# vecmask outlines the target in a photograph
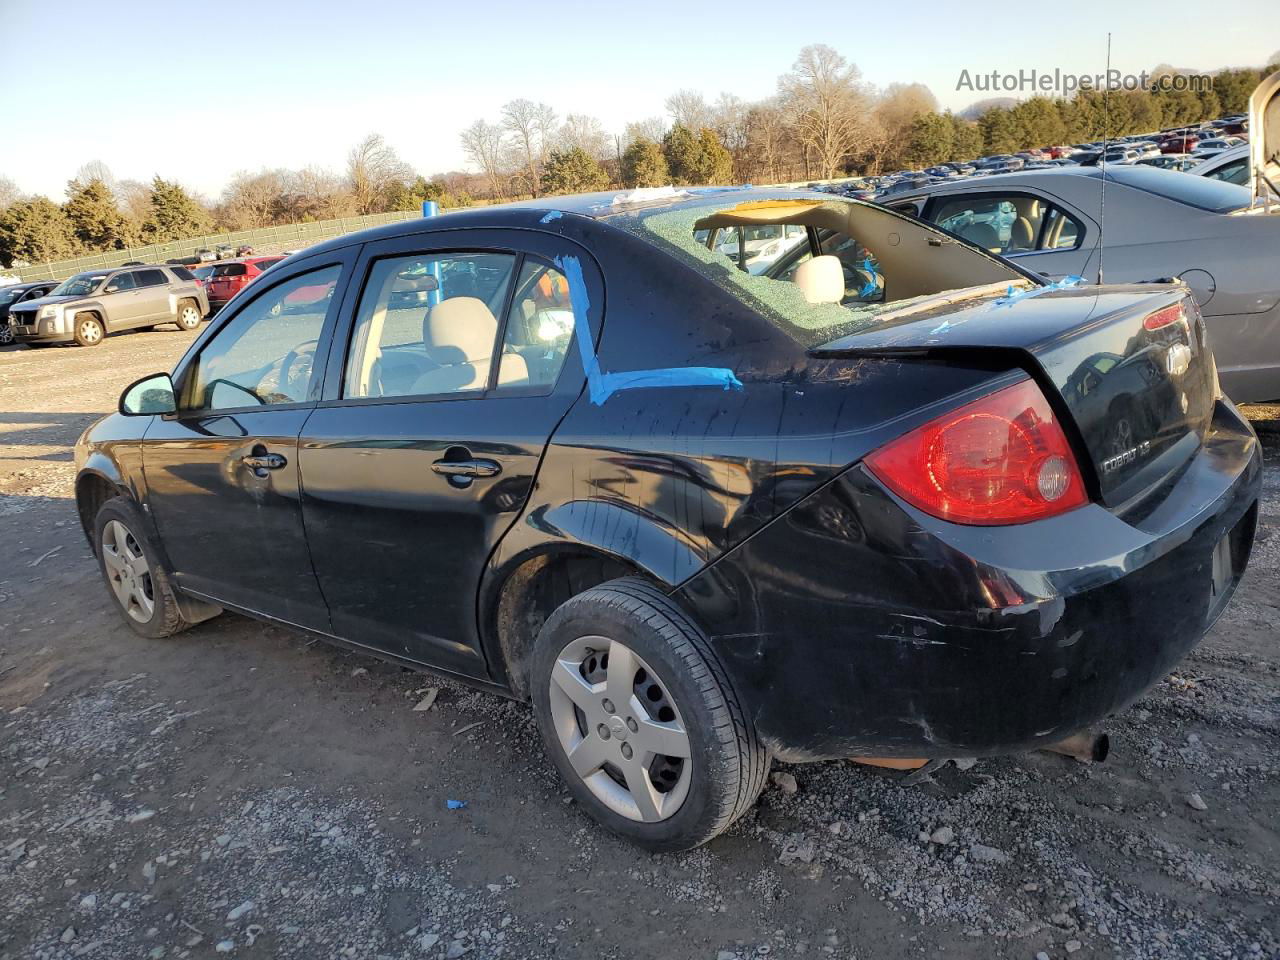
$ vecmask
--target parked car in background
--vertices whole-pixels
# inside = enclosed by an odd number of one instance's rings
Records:
[[[1137,161],[1138,165],[1178,171],[1187,171],[1198,165],[1199,161],[1188,154],[1161,154],[1156,156],[1142,158]]]
[[[892,208],[913,212],[990,251],[1004,255],[1025,268],[1053,278],[1080,276],[1094,282],[1123,283],[1179,277],[1189,286],[1205,318],[1224,391],[1238,403],[1280,400],[1280,275],[1275,266],[1280,243],[1280,215],[1238,215],[1252,204],[1249,191],[1237,185],[1149,166],[1116,164],[1105,167],[1077,167],[939,184],[891,200]],[[1105,183],[1105,252],[1101,249]]]
[[[10,308],[23,302],[39,299],[46,295],[58,285],[59,281],[37,281],[0,286],[0,346],[7,346],[14,342],[13,330],[9,317]]]
[[[1192,155],[1200,158],[1204,158],[1217,155],[1237,145],[1240,141],[1220,137],[1202,140],[1191,151]]]
[[[959,171],[952,166],[943,164],[929,167],[922,172],[936,178],[948,178],[960,176]]]
[[[141,379],[122,393],[118,412],[86,430],[76,445],[76,509],[121,620],[144,638],[167,637],[230,608],[521,700],[529,700],[546,750],[577,804],[606,828],[652,851],[687,849],[717,836],[754,805],[775,757],[790,763],[844,757],[985,757],[1051,745],[1124,707],[1167,674],[1223,613],[1250,559],[1261,487],[1261,448],[1247,422],[1215,389],[1213,362],[1195,304],[1179,284],[1051,290],[1013,264],[882,207],[815,192],[712,189],[633,201],[626,194],[559,197],[405,222],[328,241],[273,269],[228,306],[172,371]],[[718,251],[717,233],[746,225],[801,230],[807,239],[757,277]],[[391,294],[422,271],[439,278],[434,304],[393,309]],[[328,288],[314,309],[284,315],[292,291]],[[867,261],[884,280],[868,297],[847,281]],[[199,675],[200,647],[183,652]]]
[[[255,255],[255,251],[252,245],[246,244],[241,244],[236,249],[235,255],[238,257],[250,257]]]
[[[1130,146],[1110,146],[1100,158],[1100,162],[1123,165],[1136,163],[1140,156],[1140,152]]]
[[[1250,145],[1246,143],[1218,152],[1196,164],[1191,170],[1194,174],[1245,186],[1249,185],[1250,171]]]
[[[1160,143],[1160,152],[1166,154],[1188,154],[1199,144],[1201,138],[1194,134],[1185,134],[1167,138]]]
[[[225,261],[214,265],[205,284],[210,310],[216,312],[248,285],[270,266],[281,261],[283,257],[257,257]]]
[[[211,248],[200,248],[195,253],[196,262],[205,263],[215,262],[218,259],[216,253]],[[185,260],[181,259],[176,262],[185,262]]]
[[[165,265],[86,271],[62,282],[41,299],[24,302],[9,310],[15,341],[33,346],[75,342],[82,346],[96,346],[107,335],[129,329],[175,323],[183,330],[195,330],[208,312],[208,303],[204,291],[185,268]]]

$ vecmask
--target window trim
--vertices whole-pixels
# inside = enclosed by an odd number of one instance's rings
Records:
[[[568,357],[577,341],[573,339],[555,379],[547,384],[516,386],[496,384],[502,352],[521,273],[526,262],[531,259],[550,269],[558,269],[548,256],[509,245],[451,244],[427,246],[435,236],[427,233],[422,246],[371,252],[364,257],[364,267],[358,285],[353,281],[350,287],[354,294],[350,308],[344,315],[348,320],[345,337],[335,337],[331,351],[330,364],[338,354],[336,385],[337,396],[321,398],[318,407],[371,406],[408,403],[426,403],[497,398],[546,397],[555,393],[568,366]],[[344,397],[348,367],[358,324],[358,313],[378,262],[392,259],[461,256],[468,254],[511,255],[514,259],[511,282],[505,296],[490,363],[489,376],[485,387],[428,394],[411,394],[371,397]],[[578,326],[575,321],[574,338],[578,336]],[[406,239],[416,239],[422,235],[414,235]]]

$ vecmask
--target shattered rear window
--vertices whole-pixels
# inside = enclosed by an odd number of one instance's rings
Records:
[[[871,325],[888,306],[884,303],[843,305],[832,303],[812,304],[807,301],[798,286],[789,280],[773,279],[744,272],[724,251],[707,249],[707,230],[695,230],[696,223],[716,213],[716,207],[696,206],[667,211],[621,217],[614,223],[656,245],[696,270],[767,318],[789,330],[796,339],[808,347],[853,333]],[[896,301],[892,307],[901,307],[904,301]]]

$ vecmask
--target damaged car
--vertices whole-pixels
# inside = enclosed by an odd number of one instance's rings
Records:
[[[552,761],[585,811],[609,829],[651,850],[685,849],[713,838],[753,806],[772,761],[1005,755],[1059,742],[1125,707],[1166,674],[1222,614],[1251,556],[1262,463],[1256,435],[1221,391],[1200,308],[1184,285],[1076,286],[1052,283],[945,231],[870,203],[823,194],[762,189],[664,190],[544,199],[399,223],[332,240],[280,262],[224,308],[173,369],[128,386],[116,412],[88,429],[77,444],[76,506],[114,606],[143,638],[169,638],[227,608],[529,703]],[[750,237],[798,235],[798,242],[755,273]]]

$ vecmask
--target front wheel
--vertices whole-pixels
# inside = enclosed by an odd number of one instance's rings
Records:
[[[195,302],[190,300],[184,300],[179,304],[176,319],[176,323],[181,329],[189,331],[197,328],[201,321],[201,314]]]
[[[717,836],[753,805],[767,777],[769,758],[704,634],[674,602],[643,580],[625,577],[588,590],[568,600],[547,620],[538,637],[531,678],[535,716],[547,750],[575,798],[605,827],[649,850],[670,851],[692,848]]]
[[[95,543],[102,575],[125,622],[140,635],[151,638],[167,637],[186,629],[191,624],[183,618],[167,572],[160,563],[156,551],[146,539],[141,515],[128,499],[117,497],[107,501],[99,510],[95,523]]]
[[[95,315],[83,315],[75,318],[74,339],[80,346],[98,346],[106,335],[101,321]]]
[[[11,325],[7,322],[0,325],[0,346],[7,346],[14,343],[14,333]]]

